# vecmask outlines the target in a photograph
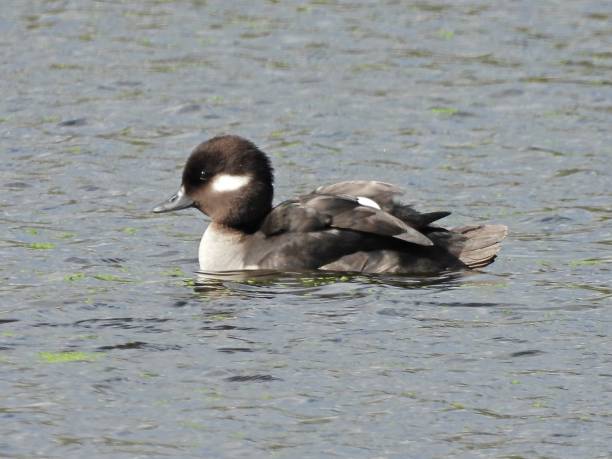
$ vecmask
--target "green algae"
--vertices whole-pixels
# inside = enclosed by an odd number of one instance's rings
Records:
[[[75,273],[71,273],[64,276],[64,281],[72,282],[75,281],[79,281],[85,279],[86,277],[85,273],[79,272]]]
[[[450,107],[434,107],[429,110],[433,113],[441,115],[445,115],[450,116],[455,115],[460,111],[456,108]]]
[[[108,282],[116,282],[127,283],[132,282],[132,280],[123,278],[122,277],[110,274],[96,274],[92,276],[95,279]]]
[[[96,360],[100,358],[100,354],[89,353],[85,352],[75,351],[63,351],[59,352],[40,352],[38,355],[41,360],[46,363],[60,363],[82,361],[92,361]]]
[[[53,249],[57,246],[53,243],[47,242],[32,242],[34,243],[30,243],[26,244],[26,247],[30,249],[37,250],[48,250]]]

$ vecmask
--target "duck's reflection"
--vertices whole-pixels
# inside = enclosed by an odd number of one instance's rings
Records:
[[[301,296],[316,297],[320,299],[339,299],[343,297],[355,298],[369,295],[373,286],[388,286],[396,288],[411,289],[436,288],[444,290],[452,288],[462,281],[467,275],[465,271],[456,272],[447,272],[430,276],[381,275],[344,272],[311,271],[297,272],[282,272],[271,270],[248,270],[250,271],[197,272],[194,281],[194,291],[208,298],[223,298],[231,296],[237,296],[259,298],[272,298],[279,295],[288,294],[295,296]]]

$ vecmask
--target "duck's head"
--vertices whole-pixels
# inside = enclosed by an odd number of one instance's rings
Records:
[[[175,195],[154,208],[153,212],[160,213],[194,207],[210,217],[214,222],[244,231],[250,232],[255,230],[271,209],[273,194],[273,171],[268,157],[251,142],[238,136],[226,135],[212,138],[198,145],[188,159],[184,168],[181,186]]]

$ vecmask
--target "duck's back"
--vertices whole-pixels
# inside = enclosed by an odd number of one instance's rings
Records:
[[[245,254],[244,269],[267,269],[290,270],[315,269],[377,273],[431,273],[448,269],[479,268],[492,262],[500,248],[499,242],[508,234],[504,225],[476,225],[449,230],[429,225],[449,212],[420,213],[408,206],[394,201],[392,197],[400,192],[392,185],[380,182],[350,181],[319,188],[311,194],[282,203],[273,209],[257,232],[250,236],[242,250]]]

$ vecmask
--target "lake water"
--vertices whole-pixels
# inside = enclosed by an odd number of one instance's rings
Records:
[[[0,308],[0,456],[10,458],[589,458],[612,458],[612,3],[597,1],[309,1],[229,2],[209,0],[60,1],[4,0],[0,4],[1,287]],[[155,216],[149,210],[176,190],[185,159],[195,144],[219,133],[236,133],[254,141],[273,158],[277,176],[276,201],[346,178],[379,179],[405,187],[407,200],[423,211],[451,210],[448,226],[485,221],[509,225],[510,234],[497,261],[483,272],[427,278],[309,275],[201,282],[197,277],[197,242],[207,222],[193,210]]]

